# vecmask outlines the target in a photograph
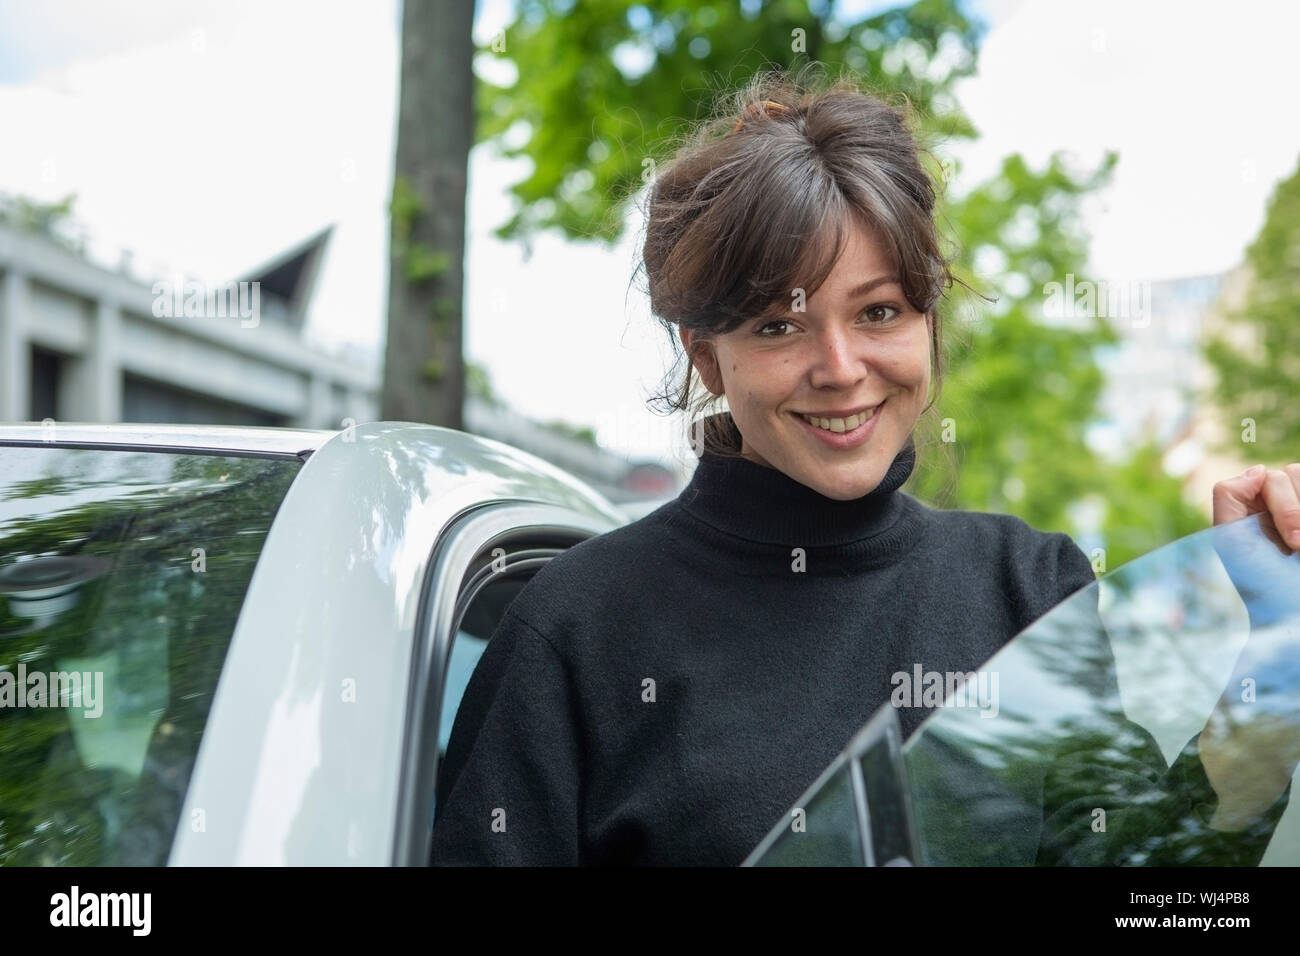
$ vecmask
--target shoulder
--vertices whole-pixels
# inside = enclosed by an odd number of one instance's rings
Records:
[[[921,503],[940,539],[960,541],[964,546],[976,547],[986,552],[995,552],[1018,558],[1047,560],[1055,557],[1087,564],[1087,559],[1072,538],[1064,532],[1053,532],[1036,529],[1018,516],[991,512],[937,509]]]
[[[533,575],[512,601],[510,611],[564,653],[574,640],[634,615],[634,608],[651,604],[664,592],[676,565],[670,561],[672,544],[664,529],[666,510],[674,504],[670,502],[639,519],[583,541],[553,557]]]
[[[932,531],[931,548],[975,575],[986,570],[996,575],[1000,584],[1022,603],[1026,622],[1033,620],[1062,600],[1096,580],[1090,560],[1067,533],[1038,530],[1018,516],[988,512],[934,509],[922,504],[928,515]]]
[[[669,502],[644,516],[614,529],[586,539],[555,556],[533,578],[549,585],[561,585],[576,588],[601,585],[615,587],[635,580],[639,574],[648,572],[646,565],[663,556],[672,541],[664,532],[670,509],[677,507],[675,502]]]
[[[1005,549],[1059,550],[1077,547],[1070,536],[1062,532],[1043,531],[1033,527],[1020,517],[1009,514],[968,510],[951,510],[937,509],[921,503],[929,518],[943,534],[956,535],[969,542]]]

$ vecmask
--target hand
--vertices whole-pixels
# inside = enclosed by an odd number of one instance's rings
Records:
[[[1286,621],[1300,621],[1300,568],[1293,559],[1300,546],[1300,463],[1293,463],[1282,469],[1270,470],[1261,465],[1255,465],[1239,476],[1216,483],[1213,489],[1213,545],[1224,567],[1247,607],[1253,631]],[[1253,515],[1257,516],[1257,521],[1241,521]]]
[[[1300,463],[1292,463],[1281,469],[1267,469],[1261,465],[1255,465],[1239,476],[1217,482],[1213,488],[1213,525],[1219,525],[1259,513],[1261,530],[1287,555],[1300,549]]]
[[[1297,661],[1300,651],[1295,625],[1300,618],[1300,562],[1293,557],[1300,548],[1300,463],[1273,471],[1257,465],[1237,477],[1218,482],[1213,488],[1213,523],[1228,526],[1214,533],[1213,546],[1246,607],[1251,631],[1217,707],[1198,739],[1202,765],[1220,800],[1211,826],[1230,832],[1248,825],[1275,803],[1294,773],[1300,758],[1300,688],[1296,687]],[[1240,694],[1244,679],[1250,678],[1255,693],[1248,700]],[[1258,514],[1258,532],[1253,523],[1238,520]]]

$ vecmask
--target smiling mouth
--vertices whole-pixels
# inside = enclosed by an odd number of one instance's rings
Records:
[[[853,431],[867,422],[877,415],[885,402],[881,401],[877,406],[848,418],[831,418],[812,416],[796,412],[792,414],[813,426],[837,434]]]

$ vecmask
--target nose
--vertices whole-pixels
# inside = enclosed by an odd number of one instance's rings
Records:
[[[811,372],[811,385],[820,388],[850,388],[860,381],[865,373],[865,363],[860,352],[864,346],[860,338],[855,338],[853,331],[834,323],[825,323],[813,342],[816,353]]]

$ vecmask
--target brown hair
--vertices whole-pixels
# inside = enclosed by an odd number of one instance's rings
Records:
[[[701,388],[702,398],[692,403],[693,357],[711,336],[729,332],[747,320],[788,310],[790,290],[801,287],[810,298],[830,274],[845,239],[846,227],[855,219],[875,234],[898,272],[906,298],[919,312],[931,314],[932,395],[922,414],[928,413],[937,401],[943,374],[942,324],[937,302],[955,280],[942,253],[935,223],[936,189],[921,159],[932,154],[918,146],[909,102],[896,108],[868,91],[847,71],[831,83],[811,83],[805,72],[819,65],[812,62],[794,78],[779,69],[760,73],[743,88],[723,95],[715,105],[714,116],[696,127],[656,177],[649,194],[642,257],[652,313],[667,331],[677,357],[666,382],[685,358],[686,374],[678,384],[651,396],[652,409],[687,412],[687,430],[695,429],[704,450],[732,458],[740,455],[740,435],[730,414],[696,415],[722,399]],[[681,351],[675,326],[694,332],[689,356]]]

